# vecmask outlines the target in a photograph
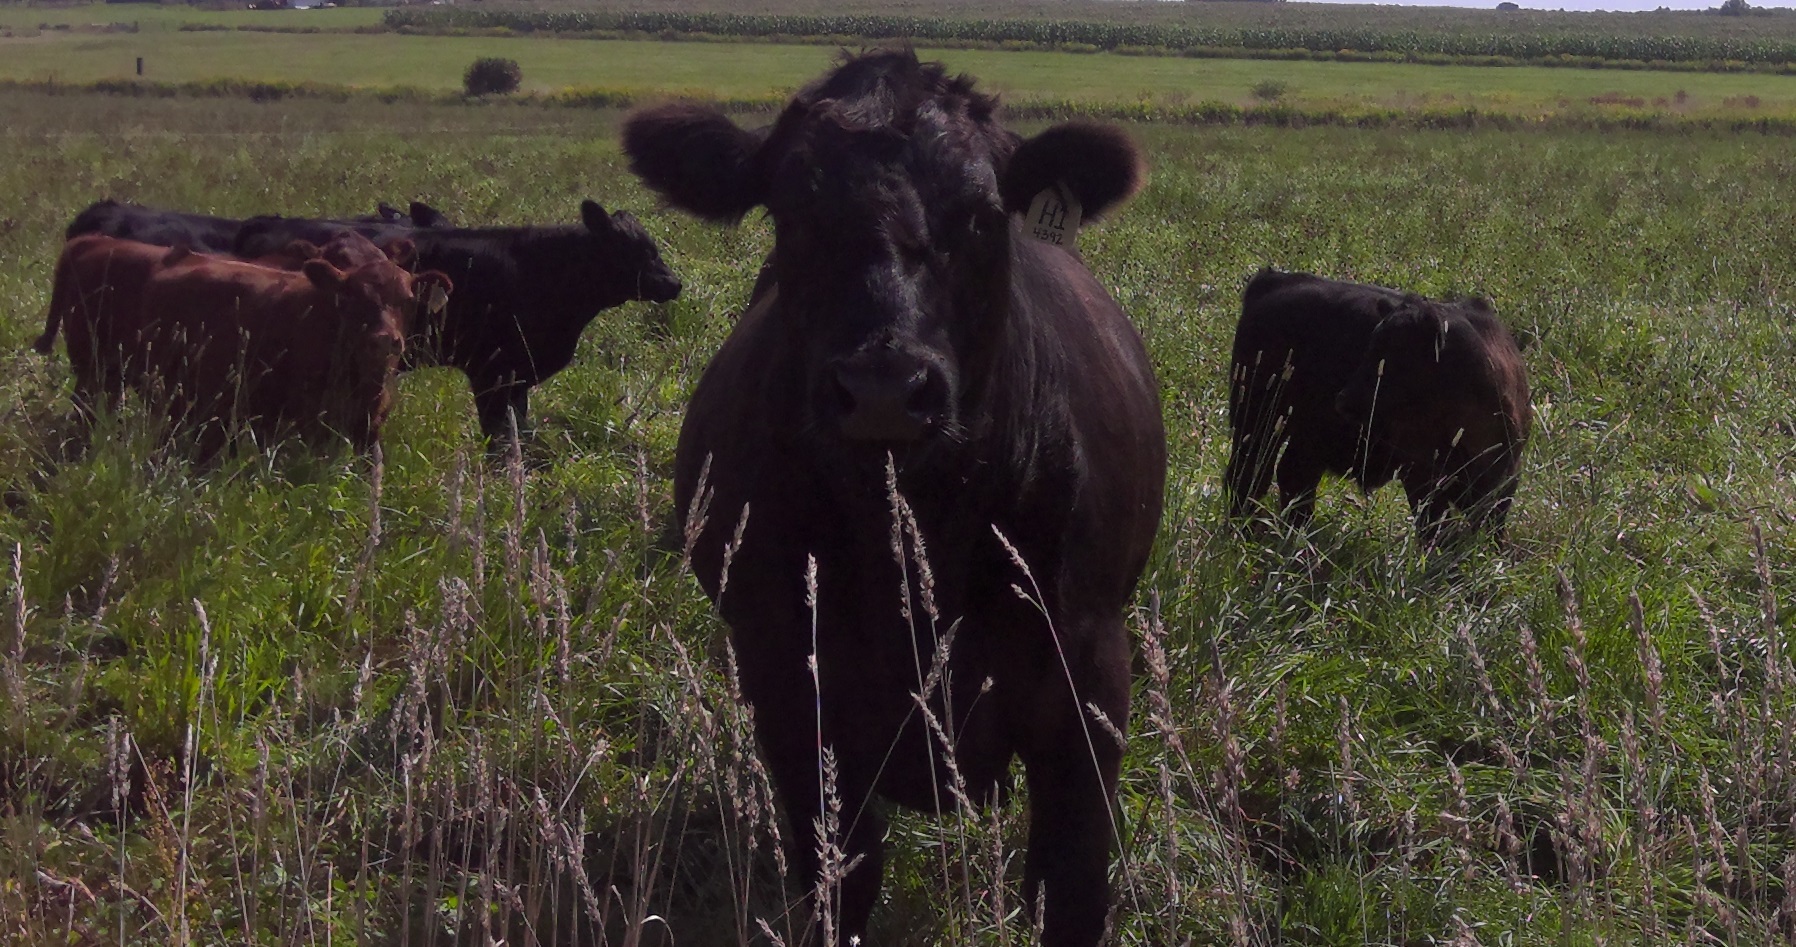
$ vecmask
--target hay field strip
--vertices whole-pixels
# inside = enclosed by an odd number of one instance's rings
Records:
[[[723,98],[765,96],[794,88],[828,64],[836,50],[826,46],[361,34],[307,34],[166,31],[99,35],[49,33],[33,38],[0,39],[0,79],[82,81],[131,78],[137,56],[146,58],[146,79],[172,81],[225,78],[456,90],[467,63],[480,56],[506,56],[521,63],[525,90],[546,92],[571,87],[600,87]],[[1682,117],[1781,117],[1796,114],[1796,76],[1608,71],[1528,67],[1494,68],[1373,63],[1286,62],[926,49],[919,52],[981,77],[982,83],[1015,99],[1039,98],[1100,103],[1253,103],[1253,89],[1271,81],[1282,87],[1278,101],[1297,107],[1470,108],[1530,117],[1603,113],[1621,107]]]

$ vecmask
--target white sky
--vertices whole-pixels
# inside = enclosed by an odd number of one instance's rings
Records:
[[[1516,0],[1522,7],[1531,9],[1592,11],[1596,10],[1619,11],[1648,11],[1663,7],[1680,10],[1710,9],[1719,6],[1721,0]],[[1409,0],[1395,0],[1387,5],[1408,6],[1450,6],[1490,9],[1495,8],[1497,0]],[[1764,3],[1748,0],[1752,7],[1789,7],[1796,4],[1793,0],[1769,0]],[[1365,0],[1308,0],[1308,2],[1365,2]]]

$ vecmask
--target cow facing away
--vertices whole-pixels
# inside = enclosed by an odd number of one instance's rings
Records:
[[[411,229],[361,223],[353,228],[377,240],[403,235],[416,243],[415,269],[448,273],[458,288],[440,315],[421,314],[408,343],[407,368],[443,364],[463,370],[471,386],[482,432],[496,444],[508,443],[512,430],[527,431],[529,391],[571,363],[582,332],[601,311],[631,301],[663,302],[676,298],[683,285],[662,260],[655,241],[629,212],[608,213],[598,202],[584,201],[581,224],[570,226]],[[338,232],[342,223],[265,216],[245,221],[232,252],[249,259],[265,255],[298,240],[319,242]]]
[[[64,334],[73,380],[76,409],[86,416],[103,403],[112,404],[125,389],[126,355],[137,347],[141,326],[142,292],[153,272],[170,250],[166,247],[100,235],[88,235],[73,238],[65,244],[54,271],[52,293],[44,330],[32,345],[40,353],[49,354],[59,333]]]
[[[195,435],[197,456],[207,459],[223,447],[231,430],[242,423],[266,442],[293,434],[315,447],[345,436],[360,450],[375,443],[390,405],[388,384],[401,356],[406,325],[419,291],[446,292],[450,282],[438,272],[415,277],[385,257],[343,272],[323,257],[304,260],[297,272],[105,237],[83,237],[69,243],[59,264],[46,330],[36,347],[47,352],[60,324],[65,328],[79,406],[116,401],[128,387],[138,390],[164,411],[173,426]],[[390,254],[403,258],[411,250],[399,245]]]
[[[1450,513],[1460,511],[1467,527],[1501,534],[1519,477],[1521,452],[1532,420],[1526,369],[1515,341],[1485,300],[1438,301],[1386,288],[1263,269],[1248,283],[1233,348],[1229,410],[1233,444],[1225,480],[1232,516],[1243,517],[1276,478],[1285,519],[1294,525],[1308,524],[1320,479],[1326,472],[1350,477],[1368,492],[1395,479],[1403,483],[1419,534],[1430,545],[1447,536]]]
[[[1058,947],[1097,944],[1108,912],[1112,806],[1122,748],[1086,708],[1127,727],[1131,655],[1123,614],[1156,536],[1166,469],[1157,384],[1136,329],[1074,253],[1027,237],[1020,216],[1036,195],[1061,181],[1091,219],[1134,194],[1145,176],[1135,147],[1119,130],[1084,124],[1057,125],[1025,141],[994,120],[994,100],[904,49],[852,57],[792,99],[769,132],[747,132],[712,110],[675,104],[636,113],[624,126],[624,145],[634,171],[681,210],[725,222],[763,205],[776,225],[771,284],[743,315],[697,384],[677,443],[674,506],[698,580],[729,626],[761,750],[788,818],[802,878],[816,883],[824,751],[832,757],[844,859],[861,860],[840,883],[840,936],[863,936],[881,883],[883,819],[873,795],[930,812],[953,807],[956,791],[983,805],[1007,786],[1010,759],[1022,758],[1031,805],[1025,894],[1045,893],[1045,943]]]

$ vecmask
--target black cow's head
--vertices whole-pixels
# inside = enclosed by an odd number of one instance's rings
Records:
[[[624,210],[610,215],[598,202],[587,200],[582,203],[582,217],[595,272],[608,274],[605,279],[618,285],[608,288],[607,293],[621,293],[626,300],[664,302],[677,298],[683,284],[661,258],[656,242],[633,216]]]
[[[1477,298],[1449,304],[1407,294],[1401,301],[1380,302],[1382,316],[1347,386],[1337,395],[1336,408],[1348,418],[1377,430],[1426,426],[1428,420],[1465,394],[1465,389],[1489,375],[1482,366],[1483,346],[1471,324],[1458,307],[1469,307],[1491,312],[1489,302]]]
[[[966,406],[990,371],[1008,317],[1014,223],[1039,193],[1060,184],[1078,199],[1087,218],[1099,215],[1139,189],[1144,173],[1137,151],[1121,131],[1087,124],[1062,124],[1024,141],[994,120],[995,99],[975,91],[970,77],[949,77],[939,64],[921,64],[910,50],[885,50],[852,57],[795,97],[771,128],[748,132],[711,109],[673,104],[638,112],[624,127],[624,146],[636,174],[675,206],[706,219],[732,223],[755,206],[765,207],[774,221],[775,243],[770,269],[780,318],[802,370],[808,427],[857,441],[894,444],[962,430]]]

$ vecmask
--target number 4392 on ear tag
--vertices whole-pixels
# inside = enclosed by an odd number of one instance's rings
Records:
[[[1076,250],[1076,241],[1081,218],[1081,206],[1062,181],[1038,193],[1032,201],[1024,219],[1024,225],[1028,233],[1036,239],[1072,250]]]

